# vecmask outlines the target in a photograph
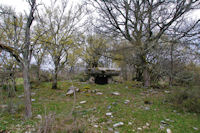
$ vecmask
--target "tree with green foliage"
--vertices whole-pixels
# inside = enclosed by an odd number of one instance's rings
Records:
[[[4,9],[0,15],[6,15],[13,17],[14,21],[11,21],[11,19],[7,19],[13,24],[5,23],[4,23],[6,27],[10,26],[14,26],[6,30],[9,33],[7,34],[1,35],[0,49],[10,53],[10,55],[14,57],[20,65],[21,68],[23,72],[24,86],[24,90],[25,110],[25,118],[29,118],[32,117],[32,112],[31,107],[32,109],[31,100],[31,90],[29,72],[31,58],[32,52],[32,47],[30,42],[30,38],[31,26],[34,19],[34,13],[36,9],[36,0],[28,0],[29,6],[30,6],[30,10],[28,16],[26,16],[26,22],[25,20],[23,29],[21,25],[23,24],[20,20],[21,20],[19,16],[19,19],[14,13]],[[5,41],[3,41],[3,37],[8,38],[12,37],[10,38],[15,41],[13,43],[9,43]],[[23,40],[19,40],[18,36],[19,37],[23,37]],[[19,29],[24,32],[17,32],[18,30]],[[19,36],[16,34],[20,34]],[[24,34],[21,33],[25,32],[24,33]]]
[[[41,44],[44,44],[49,55],[52,60],[53,64],[53,72],[52,89],[57,89],[57,85],[58,73],[68,62],[68,57],[70,49],[74,47],[76,44],[74,40],[74,32],[78,30],[81,18],[83,14],[83,7],[79,6],[72,8],[67,9],[69,6],[69,1],[63,0],[59,0],[61,1],[51,1],[51,5],[49,6],[45,6],[45,11],[42,17],[40,17],[39,26],[44,30],[48,30],[39,40]],[[61,5],[59,4],[62,3]]]
[[[158,40],[160,39],[162,35],[166,33],[174,27],[178,23],[179,28],[183,23],[179,22],[185,18],[186,18],[187,13],[199,8],[200,2],[197,0],[189,0],[191,1],[185,0],[181,1],[177,0],[172,1],[164,0],[104,0],[99,1],[97,0],[90,0],[86,2],[91,4],[96,11],[100,15],[96,18],[98,19],[98,23],[96,23],[97,30],[98,30],[108,35],[117,36],[122,37],[127,40],[131,43],[137,57],[140,61],[138,65],[142,72],[143,80],[146,87],[150,86],[150,79],[149,66],[148,55],[153,47],[158,44]]]

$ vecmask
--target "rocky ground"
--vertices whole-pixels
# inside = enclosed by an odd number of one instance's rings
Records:
[[[51,83],[43,83],[35,89],[32,90],[33,118],[29,120],[25,121],[23,115],[24,111],[23,98],[23,92],[22,85],[18,85],[18,91],[15,98],[7,98],[5,90],[1,92],[0,111],[0,132],[28,132],[26,133],[41,131],[39,132],[53,130],[53,132],[70,132],[79,130],[81,132],[91,133],[108,132],[118,133],[133,132],[172,133],[196,133],[200,133],[200,114],[184,112],[172,106],[168,101],[168,97],[173,92],[167,88],[162,89],[144,88],[136,83],[134,82],[128,82],[121,84],[100,85],[77,82],[59,82],[59,90],[51,90]]]

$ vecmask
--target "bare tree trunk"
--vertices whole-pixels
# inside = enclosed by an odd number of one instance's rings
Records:
[[[59,67],[55,66],[55,70],[53,74],[53,80],[52,85],[52,89],[57,89],[57,78],[58,72],[58,68]]]
[[[143,73],[144,85],[145,87],[149,87],[150,85],[150,77],[149,72],[147,67],[145,66]]]
[[[145,87],[149,87],[150,85],[150,76],[148,68],[148,64],[146,59],[146,55],[143,55],[141,56],[142,64],[141,64],[143,68],[143,82]]]
[[[138,81],[142,81],[142,73],[143,73],[140,67],[137,66],[136,69],[136,80]]]
[[[38,84],[39,83],[41,82],[40,73],[40,65],[38,65],[37,68],[37,72],[36,72]]]
[[[172,87],[173,83],[173,41],[171,44],[170,54],[171,58],[170,67],[170,71],[169,82],[169,86]]]
[[[26,65],[24,65],[23,70],[24,87],[24,93],[25,107],[25,116],[26,120],[27,118],[31,118],[32,117],[31,104],[31,95],[30,88],[31,90],[29,75],[29,71],[28,64]]]

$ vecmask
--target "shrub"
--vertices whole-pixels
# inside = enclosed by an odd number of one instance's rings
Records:
[[[77,80],[81,82],[85,82],[89,80],[89,76],[84,73],[80,73],[76,75],[73,77],[73,80]]]
[[[173,105],[185,111],[193,112],[198,113],[200,113],[200,87],[190,87],[192,88],[188,88],[176,89],[174,90],[172,95],[170,97],[170,102],[174,104]]]

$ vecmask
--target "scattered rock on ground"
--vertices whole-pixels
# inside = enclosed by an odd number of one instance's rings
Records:
[[[81,101],[80,104],[84,104],[88,101]]]
[[[108,127],[108,131],[113,132],[114,131],[113,128]]]
[[[39,119],[41,120],[42,118],[43,117],[39,114],[34,118]]]
[[[166,121],[162,120],[161,123],[162,124],[165,126],[165,125],[169,125]]]
[[[167,130],[167,133],[172,133],[171,129],[167,128],[166,132]]]
[[[149,109],[150,111],[150,107],[144,107],[144,110],[148,111]]]
[[[112,96],[113,95],[119,96],[121,94],[118,92],[112,92]]]
[[[78,88],[76,88],[76,92],[80,92],[80,89]]]
[[[128,125],[132,125],[132,122],[128,122]]]
[[[79,92],[80,92],[80,89],[73,86],[69,87],[69,89],[67,91],[66,95],[70,95],[70,96],[74,94],[74,91]]]
[[[100,92],[97,92],[96,95],[102,95],[104,93]]]
[[[112,126],[115,127],[123,126],[125,124],[123,122],[119,122],[115,124]]]
[[[146,125],[142,127],[144,129],[148,128]]]
[[[117,103],[115,102],[113,102],[112,105],[117,105]]]
[[[93,127],[98,128],[98,125],[93,125]]]
[[[37,101],[35,99],[31,99],[32,102]]]
[[[170,92],[170,91],[165,90],[167,91],[163,91],[167,94],[171,93]]]
[[[145,125],[149,127],[151,125],[149,123],[145,123],[147,124]]]
[[[108,108],[106,109],[111,109],[111,105],[110,105],[106,107]]]
[[[160,125],[160,129],[163,130],[165,127],[162,125]]]
[[[125,100],[124,103],[126,104],[130,103],[130,100]]]
[[[68,89],[67,93],[65,94],[68,95],[73,95],[74,94],[74,90]]]
[[[143,129],[139,127],[137,129],[141,131]]]
[[[112,112],[108,112],[107,114],[106,112],[106,116],[114,117],[112,115]]]
[[[106,116],[111,116],[112,114],[112,112],[108,112],[107,114],[106,112]]]
[[[197,131],[198,129],[199,128],[193,127],[193,129]]]

